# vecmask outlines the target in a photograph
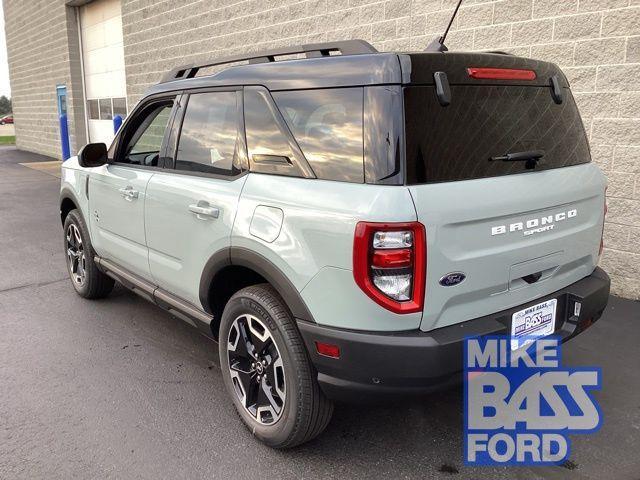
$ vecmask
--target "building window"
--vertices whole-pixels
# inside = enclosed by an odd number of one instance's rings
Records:
[[[127,115],[127,109],[126,100],[123,96],[116,98],[111,98],[91,99],[87,101],[89,116],[89,120],[112,120],[115,115],[119,115],[124,120]]]
[[[94,100],[88,100],[88,102],[89,118],[93,120],[97,120],[100,118],[99,113],[99,103],[97,99]]]
[[[99,99],[100,115],[100,120],[111,120],[113,117],[112,107],[111,103],[111,99],[107,98],[108,99]]]
[[[113,110],[113,116],[119,115],[123,120],[127,117],[127,112],[126,99],[124,98],[112,98]]]

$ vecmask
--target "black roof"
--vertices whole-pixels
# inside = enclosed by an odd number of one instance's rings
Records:
[[[273,91],[278,90],[341,87],[383,84],[401,84],[401,73],[397,54],[380,53],[374,54],[291,60],[269,63],[232,66],[216,74],[161,83],[152,87],[146,94],[153,94],[184,89],[237,85],[262,85]]]
[[[440,70],[447,73],[450,84],[512,84],[512,81],[478,81],[469,77],[466,67],[521,68],[535,69],[537,76],[536,80],[527,84],[534,86],[548,86],[550,77],[557,75],[563,87],[568,87],[568,82],[556,65],[549,63],[496,52],[443,52],[381,53],[362,39],[337,42],[294,46],[261,52],[215,59],[199,64],[186,65],[173,69],[165,75],[160,83],[150,88],[146,95],[197,88],[232,86],[261,85],[273,91],[284,90],[399,84],[433,84],[433,75]],[[206,67],[229,65],[218,73],[197,77],[198,72]],[[277,57],[289,56],[303,53],[307,58],[275,61]],[[248,64],[236,65],[242,61],[248,61]]]
[[[304,45],[288,47],[267,51],[215,59],[199,64],[186,65],[173,69],[165,75],[160,83],[149,90],[146,94],[153,94],[184,89],[236,85],[262,85],[271,90],[278,90],[337,87],[401,83],[401,73],[397,54],[389,53],[378,53],[374,47],[362,40],[346,41]],[[228,64],[229,67],[215,74],[196,77],[200,69]],[[277,57],[289,56],[303,53],[307,58],[276,61]],[[250,62],[243,65],[230,65],[242,61]]]

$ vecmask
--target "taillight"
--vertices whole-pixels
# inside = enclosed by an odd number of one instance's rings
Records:
[[[426,235],[424,226],[420,222],[400,223],[383,223],[359,222],[356,227],[354,243],[353,260],[354,277],[357,284],[366,294],[380,305],[395,313],[411,313],[423,310],[426,270]]]
[[[532,81],[537,78],[535,71],[531,70],[517,69],[487,68],[471,67],[467,69],[469,77],[476,79],[510,80]]]

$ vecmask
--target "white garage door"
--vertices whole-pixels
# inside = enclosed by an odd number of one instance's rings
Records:
[[[118,115],[124,119],[127,113],[126,96],[126,84],[120,0],[97,0],[81,7],[80,12],[87,107],[90,141],[110,144],[114,136],[113,116]]]

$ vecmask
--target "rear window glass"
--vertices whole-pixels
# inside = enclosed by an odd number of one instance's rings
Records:
[[[364,182],[363,145],[363,88],[343,88],[337,89],[279,92],[272,94],[288,126],[317,177],[321,179],[354,182]]]
[[[590,162],[590,154],[584,128],[577,108],[569,90],[565,89],[564,103],[558,105],[553,100],[549,88],[512,86],[451,86],[452,105],[443,108],[438,102],[433,87],[405,87],[405,114],[407,181],[411,184],[464,180],[491,177],[570,166]],[[535,150],[544,151],[544,155],[537,163],[535,170],[526,170],[526,162],[489,161],[493,157],[503,156],[507,154]]]
[[[238,135],[238,110],[235,90],[226,92],[217,92],[194,94],[189,97],[180,135],[176,156],[175,169],[182,170],[207,173],[228,176],[238,175],[241,171],[237,164],[236,146]]]
[[[246,89],[244,93],[244,101],[245,123],[247,146],[251,164],[251,170],[256,172],[292,176],[303,176],[303,172],[299,168],[295,152],[294,152],[283,123],[276,117],[277,109],[269,101],[265,92],[251,89]]]
[[[293,153],[287,139],[283,134],[279,127],[275,118],[261,92],[250,90],[245,90],[245,113],[246,135],[250,157],[254,160],[253,156],[278,156],[290,159],[294,157]]]

